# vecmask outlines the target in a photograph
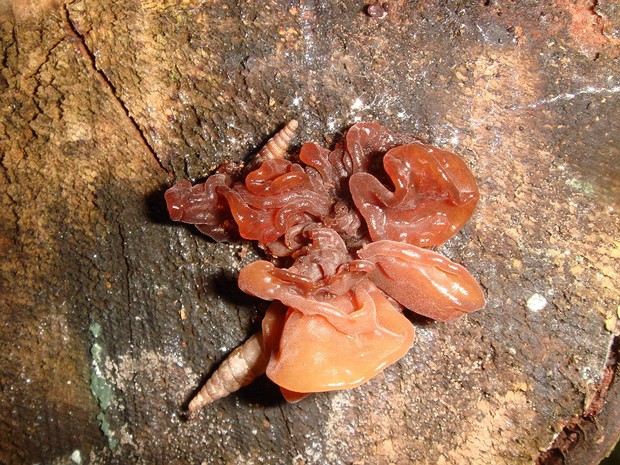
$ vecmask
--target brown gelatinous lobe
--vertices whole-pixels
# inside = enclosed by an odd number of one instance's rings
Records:
[[[475,180],[463,161],[454,154],[424,144],[413,144],[396,147],[387,152],[383,159],[383,166],[393,185],[393,189],[386,186],[372,174],[367,172],[359,172],[352,175],[349,183],[354,203],[365,219],[371,240],[388,239],[425,247],[440,245],[449,239],[462,227],[472,214],[479,196]]]
[[[402,357],[413,344],[414,327],[397,305],[430,318],[448,322],[485,306],[485,298],[479,285],[466,269],[428,248],[442,244],[459,231],[472,214],[479,196],[475,178],[462,160],[454,154],[423,143],[416,136],[394,133],[376,123],[357,123],[349,129],[342,142],[329,151],[311,142],[303,145],[295,163],[283,157],[268,157],[250,168],[226,164],[203,183],[193,186],[187,181],[177,182],[165,195],[171,219],[196,225],[200,231],[219,241],[254,240],[274,260],[253,262],[240,271],[238,285],[244,292],[273,302],[264,318],[261,343],[252,342],[255,354],[247,349],[248,359],[261,361],[259,365],[246,364],[253,375],[265,369],[267,376],[279,386],[287,399],[295,401],[308,393],[357,387]],[[273,140],[289,142],[293,125],[288,124]],[[278,143],[282,154],[287,144]]]
[[[359,256],[376,264],[376,268],[369,276],[379,288],[410,310],[427,317],[441,321],[453,320],[465,314],[482,308],[485,304],[484,294],[477,282],[466,269],[434,251],[411,245],[388,240],[382,240],[368,244],[358,252]]]

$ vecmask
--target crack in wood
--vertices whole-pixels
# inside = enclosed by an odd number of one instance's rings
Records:
[[[77,40],[77,45],[82,54],[89,59],[93,71],[100,81],[110,92],[116,105],[123,114],[125,114],[138,138],[140,139],[149,155],[155,160],[159,169],[169,176],[171,175],[170,170],[166,168],[145,134],[139,124],[132,115],[127,105],[119,96],[115,85],[101,68],[98,67],[95,54],[91,51],[86,42],[86,38],[79,30],[73,21],[71,17],[68,5],[64,5],[67,24]]]
[[[603,410],[607,397],[618,372],[620,357],[620,335],[616,334],[611,337],[608,357],[602,372],[602,377],[590,402],[580,416],[576,416],[567,421],[548,449],[542,452],[537,459],[536,465],[555,465],[567,463],[567,453],[581,443],[588,440],[588,425],[593,423],[598,430],[597,418]]]
[[[38,74],[43,66],[49,61],[50,57],[55,50],[57,48],[66,40],[74,34],[72,32],[70,35],[66,35],[61,37],[57,40],[47,49],[46,54],[43,60],[39,64],[33,72],[24,75],[24,79],[27,80],[32,78]]]

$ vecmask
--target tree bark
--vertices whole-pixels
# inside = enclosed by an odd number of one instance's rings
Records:
[[[618,438],[618,386],[615,380],[618,344],[620,145],[620,26],[613,2],[441,2],[391,2],[366,9],[370,3],[329,1],[217,2],[96,2],[91,0],[20,2],[0,4],[2,67],[0,77],[0,252],[1,260],[0,309],[0,463],[370,463],[463,464],[596,463]],[[482,283],[488,298],[487,308],[450,325],[416,320],[417,338],[408,356],[365,385],[354,390],[315,395],[288,405],[264,378],[185,421],[181,410],[207,374],[258,327],[265,307],[236,288],[237,271],[259,256],[251,243],[215,243],[193,229],[169,222],[162,192],[177,179],[201,180],[223,161],[248,159],[285,121],[295,118],[301,123],[294,146],[313,140],[329,147],[353,122],[374,120],[395,130],[414,134],[463,156],[479,181],[481,200],[472,220],[441,252],[466,266]],[[571,434],[599,418],[608,418],[590,435]]]

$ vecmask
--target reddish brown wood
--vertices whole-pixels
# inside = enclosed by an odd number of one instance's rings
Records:
[[[567,464],[600,458],[617,437],[618,390],[615,380],[604,395],[610,337],[618,332],[618,232],[620,131],[619,26],[612,1],[496,2],[381,2],[385,16],[357,2],[100,2],[80,0],[69,3],[17,1],[0,5],[0,258],[0,462],[10,463],[98,463],[311,463],[533,464],[567,426],[577,446],[564,449]],[[205,409],[192,422],[181,421],[181,409],[206,375],[258,326],[265,307],[243,295],[235,285],[238,269],[258,256],[247,244],[217,244],[168,220],[161,195],[174,179],[200,180],[223,161],[247,159],[285,122],[294,118],[301,122],[294,145],[311,140],[329,146],[352,122],[374,120],[397,131],[411,133],[463,156],[478,180],[481,200],[471,222],[441,252],[463,265],[484,285],[488,308],[452,325],[416,320],[417,336],[409,356],[363,387],[350,391],[312,396],[296,404],[285,404],[271,385],[263,380]],[[578,418],[584,435],[569,428]]]

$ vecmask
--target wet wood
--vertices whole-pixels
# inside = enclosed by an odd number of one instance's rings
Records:
[[[307,463],[528,464],[556,458],[567,463],[595,463],[616,439],[619,429],[609,412],[618,410],[617,360],[618,310],[620,104],[619,26],[614,2],[402,2],[156,2],[51,1],[2,3],[0,94],[0,273],[0,463]],[[184,421],[182,410],[206,376],[259,325],[265,306],[241,293],[235,285],[239,270],[259,255],[250,244],[219,244],[167,219],[162,194],[174,179],[201,180],[224,160],[244,161],[291,119],[300,121],[292,149],[311,139],[328,147],[351,123],[370,119],[456,152],[468,162],[479,183],[482,198],[472,221],[441,252],[466,266],[485,286],[488,308],[453,324],[418,321],[414,347],[402,361],[359,389],[311,396],[295,404],[284,403],[274,386],[264,379],[201,410],[191,421]],[[597,434],[572,435],[575,423],[583,429],[600,417]],[[563,430],[571,444],[552,442]]]

